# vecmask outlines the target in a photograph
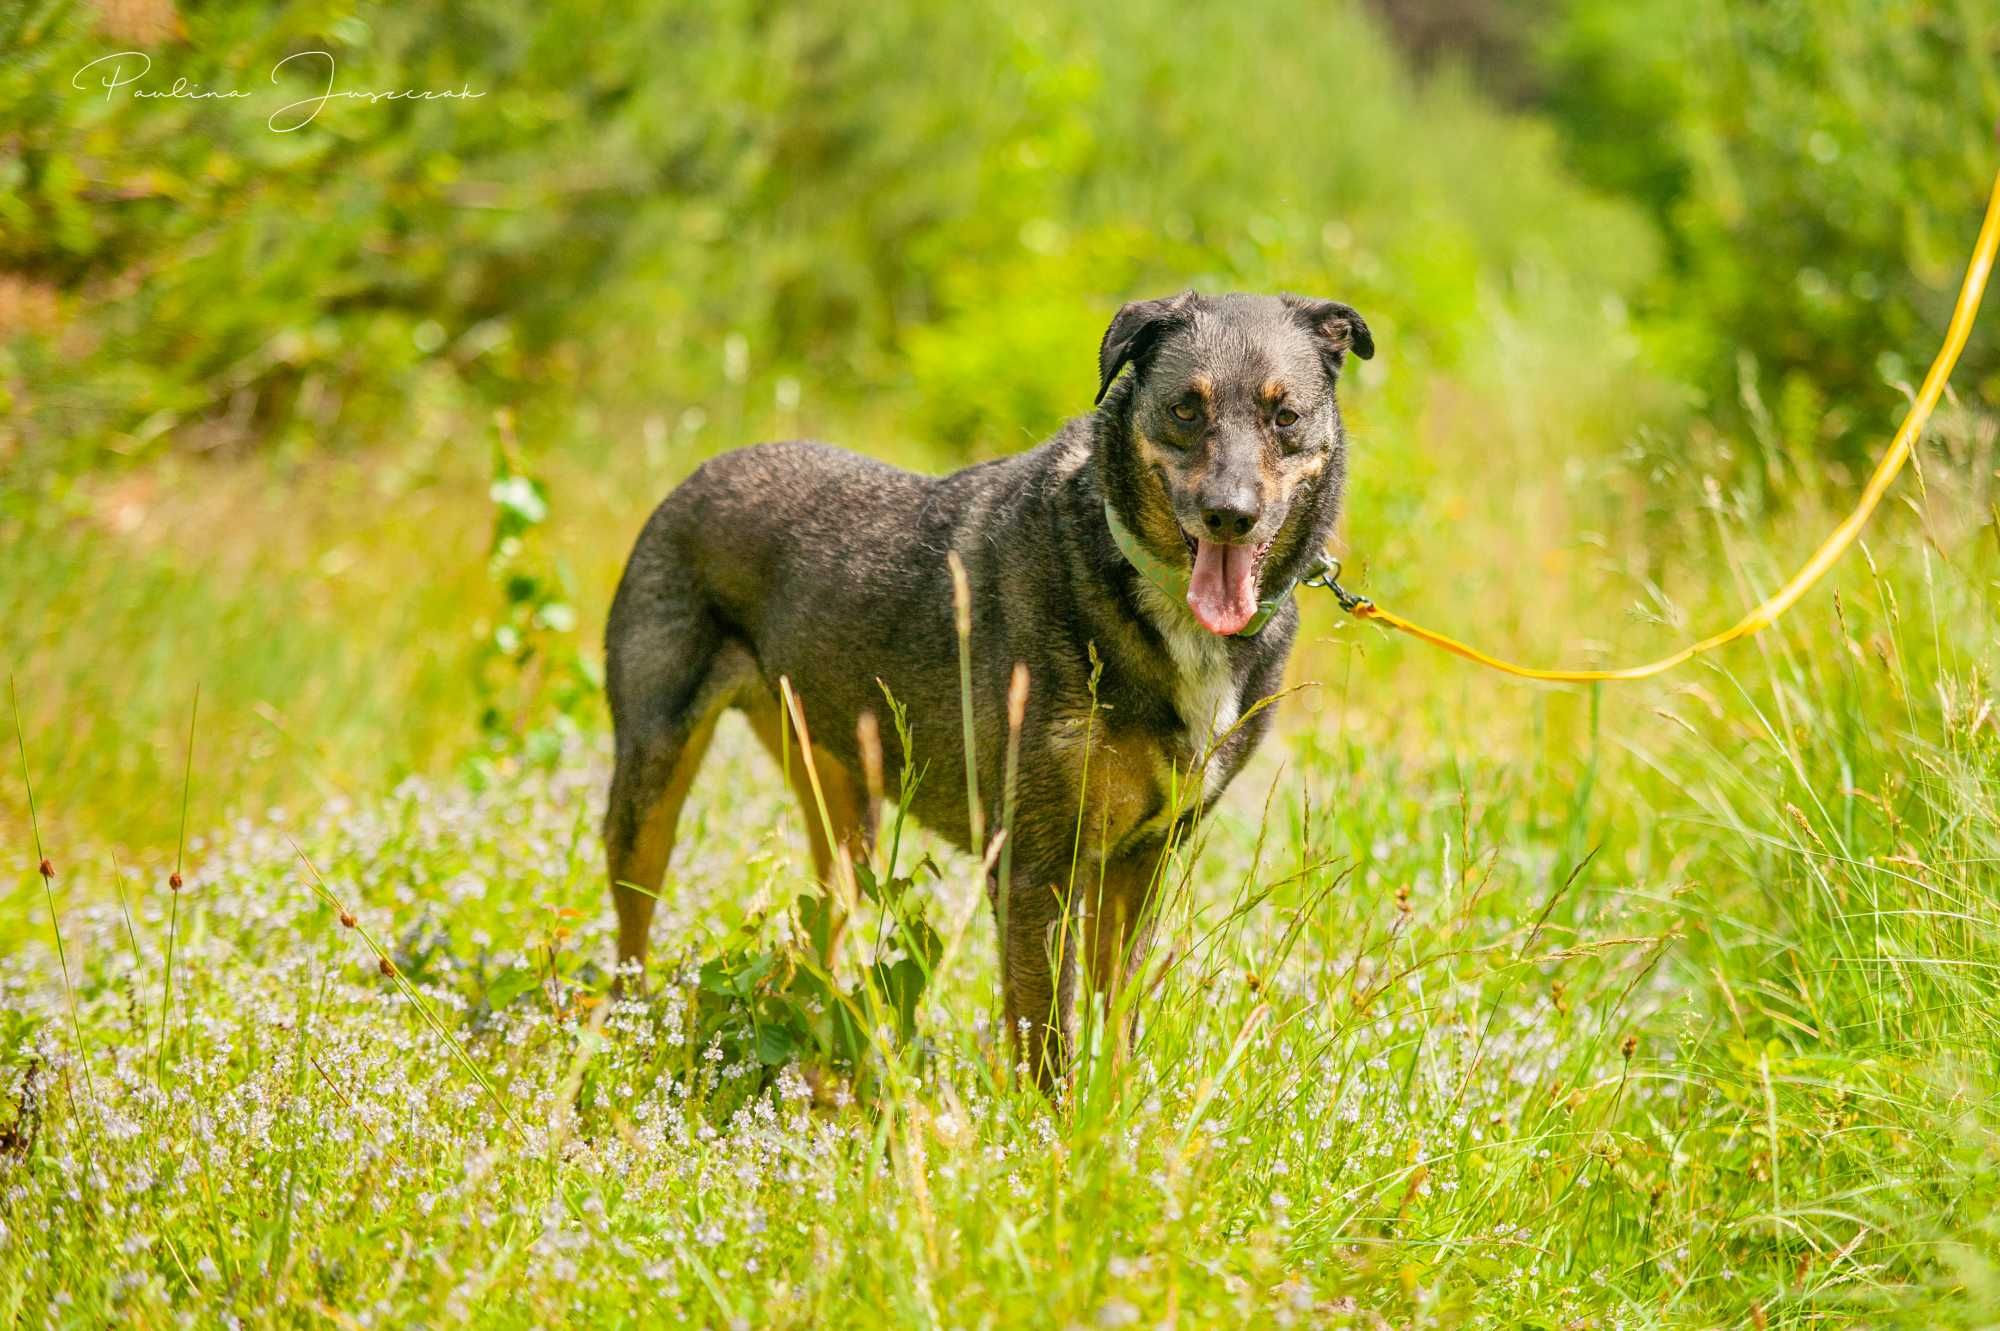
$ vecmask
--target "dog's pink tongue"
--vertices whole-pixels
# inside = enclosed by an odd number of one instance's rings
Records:
[[[1241,631],[1255,615],[1257,608],[1254,550],[1245,545],[1221,545],[1198,538],[1193,569],[1187,595],[1187,603],[1198,621],[1210,631],[1219,635],[1233,635]]]

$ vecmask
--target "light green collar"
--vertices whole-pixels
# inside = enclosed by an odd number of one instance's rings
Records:
[[[1106,521],[1114,541],[1128,562],[1166,595],[1175,605],[1184,607],[1190,579],[1189,571],[1166,564],[1151,554],[1125,524],[1107,499],[1104,508]],[[1284,605],[1296,585],[1294,580],[1261,600],[1257,611],[1243,629],[1233,636],[1254,637]]]

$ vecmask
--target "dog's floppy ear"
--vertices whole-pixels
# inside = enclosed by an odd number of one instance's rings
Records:
[[[1350,306],[1340,302],[1302,297],[1287,293],[1282,298],[1309,331],[1322,341],[1321,351],[1331,371],[1338,372],[1349,350],[1365,361],[1374,355],[1374,344],[1371,332],[1359,313]]]
[[[1184,319],[1196,296],[1192,290],[1171,298],[1132,301],[1122,306],[1105,333],[1099,355],[1100,380],[1095,401],[1101,404],[1110,386],[1125,365],[1142,359],[1157,342],[1161,334]]]

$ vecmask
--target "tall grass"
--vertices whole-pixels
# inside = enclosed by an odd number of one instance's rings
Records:
[[[0,644],[22,682],[17,741],[35,786],[0,784],[0,846],[16,854],[0,923],[0,1322],[24,1325],[1521,1326],[1987,1326],[2000,1317],[1995,637],[1992,419],[1948,412],[1865,547],[1775,631],[1651,686],[1579,693],[1502,683],[1309,605],[1277,738],[1168,868],[1158,948],[1127,1055],[1088,1010],[1072,1094],[1054,1104],[1012,1078],[981,882],[1008,863],[1010,759],[993,865],[955,856],[897,820],[876,879],[910,878],[942,937],[909,1032],[862,978],[913,960],[897,906],[863,902],[832,975],[814,976],[802,816],[747,734],[726,727],[694,793],[657,916],[654,998],[615,995],[596,829],[604,737],[583,735],[552,769],[500,760],[462,781],[477,635],[492,623],[487,482],[463,419],[424,411],[410,443],[343,458],[164,461],[18,485],[0,496]],[[926,467],[1014,448],[1088,401],[1095,335],[1118,298],[1185,283],[1319,289],[1363,306],[1384,350],[1343,384],[1354,439],[1343,553],[1358,589],[1511,654],[1585,661],[1646,652],[1750,603],[1815,542],[1851,492],[1748,401],[1753,450],[1668,407],[1618,301],[1650,262],[1628,216],[1563,181],[1543,135],[1485,112],[1451,82],[1417,89],[1352,14],[1303,31],[1276,5],[1152,26],[1122,10],[971,14],[947,21],[1011,31],[1005,93],[923,66],[977,112],[988,157],[953,161],[934,212],[900,155],[813,188],[867,196],[836,220],[873,257],[888,213],[927,243],[986,255],[892,318],[894,349],[832,348],[854,382],[793,364],[799,333],[744,328],[711,397],[547,403],[521,430],[554,501],[545,536],[594,626],[646,503],[714,449],[766,435],[817,434]],[[702,1026],[716,956],[752,956],[743,1009],[804,974],[860,1033],[858,1067],[757,1058]],[[1181,91],[1216,59],[1266,72],[1225,134]],[[608,327],[654,327],[656,283],[636,281],[592,308]],[[731,280],[770,302],[800,288],[757,268]],[[182,707],[203,680],[199,787]],[[32,852],[47,828],[65,863],[60,895]],[[775,268],[822,267],[821,247],[785,242]],[[201,887],[175,893],[180,826]],[[723,248],[707,241],[662,260],[675,272]],[[858,264],[818,294],[872,286]]]
[[[790,904],[811,873],[781,782],[744,734],[726,729],[695,796],[656,928],[672,961],[657,999],[598,1001],[611,944],[589,827],[602,763],[596,750],[483,793],[423,782],[298,818],[240,820],[189,844],[204,864],[201,923],[178,938],[179,1032],[155,1090],[142,994],[164,968],[172,900],[66,907],[77,1016],[70,1040],[44,942],[24,938],[0,965],[0,987],[30,1022],[4,1054],[14,1112],[37,1123],[34,1145],[9,1161],[0,1307],[21,1322],[215,1319],[501,1325],[648,1320],[795,1325],[1132,1324],[1982,1326],[2000,1311],[1994,1208],[2000,943],[1990,580],[1999,566],[1977,422],[1959,415],[1925,448],[1923,480],[1820,596],[1759,641],[1650,690],[1568,697],[1427,674],[1428,682],[1518,714],[1470,732],[1450,707],[1384,715],[1383,646],[1371,641],[1342,686],[1305,690],[1287,728],[1177,864],[1137,1040],[1121,1069],[1087,1028],[1074,1095],[1061,1108],[1011,1084],[973,867],[922,841],[950,870],[930,890],[970,931],[925,988],[915,1044],[880,1046],[902,1071],[865,1093],[732,1062],[695,1041],[691,966],[734,938],[785,938]],[[1772,529],[1754,532],[1722,505],[1705,513],[1743,595],[1768,582],[1825,515],[1810,493]],[[1534,728],[1555,702],[1597,713],[1594,747],[1514,749],[1487,736]],[[33,1066],[96,1082],[103,1117],[23,1087]],[[333,926],[322,902],[368,898],[375,944]],[[853,967],[897,936],[859,921]]]

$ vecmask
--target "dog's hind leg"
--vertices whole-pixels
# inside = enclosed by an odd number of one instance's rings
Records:
[[[674,845],[679,817],[696,772],[712,738],[717,718],[710,714],[679,735],[664,731],[635,738],[629,743],[620,735],[607,817],[606,834],[609,875],[619,926],[617,957],[620,966],[643,962],[656,901]]]
[[[813,743],[813,772],[808,774],[796,733],[781,720],[781,700],[768,694],[746,701],[745,712],[763,746],[788,774],[793,793],[801,806],[817,878],[835,898],[825,963],[831,964],[845,923],[841,884],[834,858],[834,846],[847,858],[847,865],[866,860],[872,849],[879,820],[879,806],[848,766],[819,744]],[[812,775],[818,777],[819,795],[813,791]],[[822,821],[819,800],[824,798],[826,818]],[[826,824],[831,823],[831,841]]]
[[[604,824],[608,874],[619,926],[617,959],[621,967],[643,963],[657,896],[674,846],[679,815],[721,712],[756,672],[748,651],[722,633],[707,614],[655,601],[639,612],[615,602],[608,635],[607,686],[615,730],[615,763]]]

